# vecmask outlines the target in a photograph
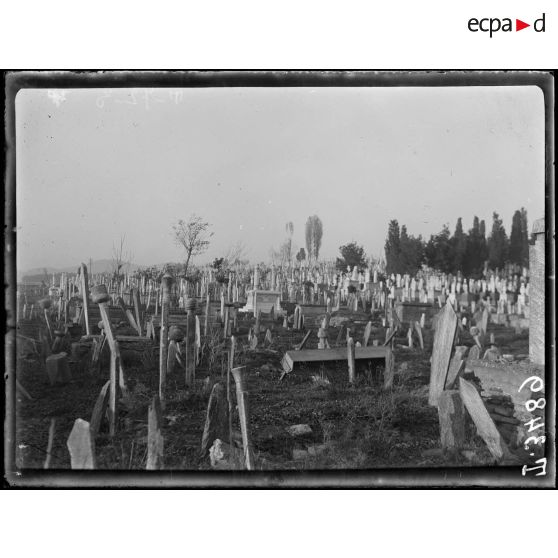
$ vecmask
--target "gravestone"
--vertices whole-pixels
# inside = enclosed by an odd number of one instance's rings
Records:
[[[90,432],[90,426],[88,422],[78,418],[75,422],[73,428],[67,441],[67,446],[70,453],[72,469],[96,469],[95,457],[94,442]]]
[[[46,359],[46,370],[48,375],[49,381],[51,385],[67,383],[71,380],[71,374],[66,352],[61,352],[57,354],[48,356]]]
[[[371,333],[372,326],[372,322],[368,321],[366,326],[365,329],[363,337],[363,346],[367,347]]]
[[[475,386],[462,378],[459,378],[459,392],[464,404],[472,419],[477,429],[479,435],[485,442],[492,456],[498,461],[510,457],[510,452],[502,438],[482,400]]]
[[[465,437],[465,409],[458,390],[446,390],[441,393],[438,404],[441,445],[444,450],[455,450],[460,448],[464,445]]]
[[[429,404],[433,406],[437,406],[439,397],[444,388],[448,371],[457,325],[457,315],[448,301],[439,313],[438,316],[434,338],[429,393]]]
[[[205,424],[202,439],[200,457],[203,458],[209,454],[209,450],[216,439],[228,439],[228,420],[229,415],[228,410],[228,404],[226,396],[226,390],[222,383],[216,383],[213,387],[209,400]]]
[[[281,293],[278,291],[267,291],[254,289],[247,292],[247,301],[245,306],[240,310],[243,312],[253,312],[255,316],[260,309],[264,313],[268,314],[273,307],[276,316],[283,316],[283,311],[281,307]]]

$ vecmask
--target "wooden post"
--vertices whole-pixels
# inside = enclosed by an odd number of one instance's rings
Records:
[[[185,386],[192,386],[195,381],[196,355],[195,328],[195,318],[194,314],[195,310],[195,299],[188,299],[186,303],[187,305],[187,323],[185,341]]]
[[[109,407],[108,411],[109,415],[109,435],[114,436],[116,432],[117,408],[118,381],[117,378],[117,370],[120,364],[120,360],[111,350],[110,367],[110,382],[109,403]]]
[[[232,410],[231,387],[231,374],[233,366],[234,354],[234,345],[233,345],[228,355],[227,362],[227,382],[226,386],[227,392],[228,423],[228,442],[231,447],[233,442],[232,439],[233,426],[232,425]]]
[[[156,288],[155,291],[155,314],[153,315],[157,316],[159,311],[159,300],[160,294],[159,289]]]
[[[86,331],[86,335],[91,335],[89,320],[88,302],[89,296],[89,286],[88,282],[87,269],[86,265],[82,262],[80,273],[82,296],[82,300]]]
[[[140,336],[142,336],[143,328],[142,318],[141,305],[139,293],[139,288],[132,288],[132,297],[135,315],[135,320],[138,327],[138,332]]]
[[[160,343],[159,376],[159,398],[161,406],[164,410],[166,401],[166,385],[167,369],[168,347],[168,319],[170,300],[170,288],[172,284],[172,278],[169,274],[165,274],[162,279],[162,299],[160,325]]]
[[[52,456],[52,450],[54,438],[56,423],[56,418],[51,418],[49,430],[49,434],[47,447],[46,452],[47,455],[44,464],[43,468],[49,470]]]
[[[209,292],[207,293],[205,310],[204,331],[204,337],[207,337],[208,333],[209,316],[210,310],[210,296]]]
[[[384,390],[392,389],[393,384],[394,374],[395,370],[394,361],[393,350],[391,345],[386,345],[385,367],[384,376]]]
[[[69,315],[70,297],[68,296],[64,301],[64,323],[69,323],[70,321]]]
[[[229,360],[231,370],[234,366],[234,361],[236,346],[236,340],[235,336],[231,336],[230,358],[230,362]]]
[[[159,470],[164,468],[163,464],[164,452],[164,439],[161,431],[162,423],[162,412],[159,398],[157,393],[153,398],[148,410],[148,431],[147,448],[148,452],[146,470]]]
[[[252,453],[250,437],[250,424],[248,402],[248,395],[245,384],[245,367],[238,367],[231,370],[236,385],[237,403],[238,407],[243,444],[244,455],[246,467],[247,470],[255,470],[254,461]]]
[[[202,344],[199,317],[196,315],[194,316],[195,328],[194,354],[194,365],[197,367],[201,353]]]
[[[350,337],[347,342],[347,357],[348,361],[349,383],[354,384],[356,378],[355,367],[355,351],[354,342],[352,337]]]
[[[111,381],[109,380],[104,385],[98,397],[93,410],[90,423],[90,432],[93,439],[96,437],[100,429],[101,424],[107,410]]]
[[[230,307],[226,304],[224,308],[223,330],[223,338],[226,339],[228,335],[229,324],[230,314]]]

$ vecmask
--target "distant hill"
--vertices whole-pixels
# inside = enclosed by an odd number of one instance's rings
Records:
[[[75,266],[62,268],[54,268],[50,267],[42,268],[34,268],[27,270],[17,270],[17,281],[21,283],[39,283],[44,279],[45,273],[45,268],[49,278],[50,283],[53,273],[57,279],[61,273],[76,273],[82,262],[77,262]],[[113,268],[113,261],[109,259],[93,260],[90,267],[89,261],[84,262],[88,267],[88,271],[94,274],[112,272]],[[135,264],[130,264],[128,268],[132,272],[141,267],[148,267],[146,266],[139,266]]]

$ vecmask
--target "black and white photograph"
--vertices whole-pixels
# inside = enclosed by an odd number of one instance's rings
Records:
[[[256,487],[547,487],[555,483],[554,224],[554,93],[548,72],[347,72],[67,72],[14,72],[7,75],[6,285],[7,290],[5,473],[13,486]]]

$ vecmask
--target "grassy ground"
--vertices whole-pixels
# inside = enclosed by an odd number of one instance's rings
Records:
[[[467,455],[444,455],[440,448],[437,410],[427,404],[432,334],[425,330],[425,350],[404,348],[396,345],[395,358],[396,372],[393,389],[383,391],[383,367],[358,363],[356,385],[349,386],[346,364],[302,366],[279,383],[281,372],[280,362],[283,352],[302,340],[303,333],[275,327],[272,346],[265,350],[249,351],[245,328],[242,323],[237,363],[247,366],[252,439],[259,469],[363,469],[376,468],[461,466],[491,464],[490,454],[476,434],[472,424],[468,424]],[[44,369],[37,355],[30,353],[18,358],[18,379],[34,399],[30,401],[18,395],[16,407],[16,465],[21,468],[43,468],[51,418],[56,418],[56,429],[51,464],[51,468],[70,468],[70,460],[66,442],[76,418],[90,419],[95,401],[108,376],[108,366],[102,366],[100,373],[89,370],[86,357],[70,383],[62,386],[50,386]],[[111,439],[104,424],[96,441],[97,464],[100,469],[145,469],[147,454],[147,410],[158,385],[156,354],[139,363],[127,364],[126,371],[131,396],[121,402],[117,435]],[[165,468],[187,470],[209,468],[208,459],[200,462],[199,453],[209,393],[207,366],[201,366],[194,389],[186,389],[182,371],[169,376],[167,405],[164,411]],[[491,326],[502,352],[513,354],[527,353],[528,337],[498,326]],[[309,424],[313,433],[300,437],[290,437],[285,428],[297,424]],[[219,355],[214,351],[212,381],[225,381]],[[361,339],[364,325],[351,325],[355,340]],[[310,337],[308,348],[318,346],[315,334]],[[330,344],[337,338],[337,328],[331,328]],[[239,429],[236,414],[233,419],[235,429]],[[381,339],[379,324],[375,335]]]

